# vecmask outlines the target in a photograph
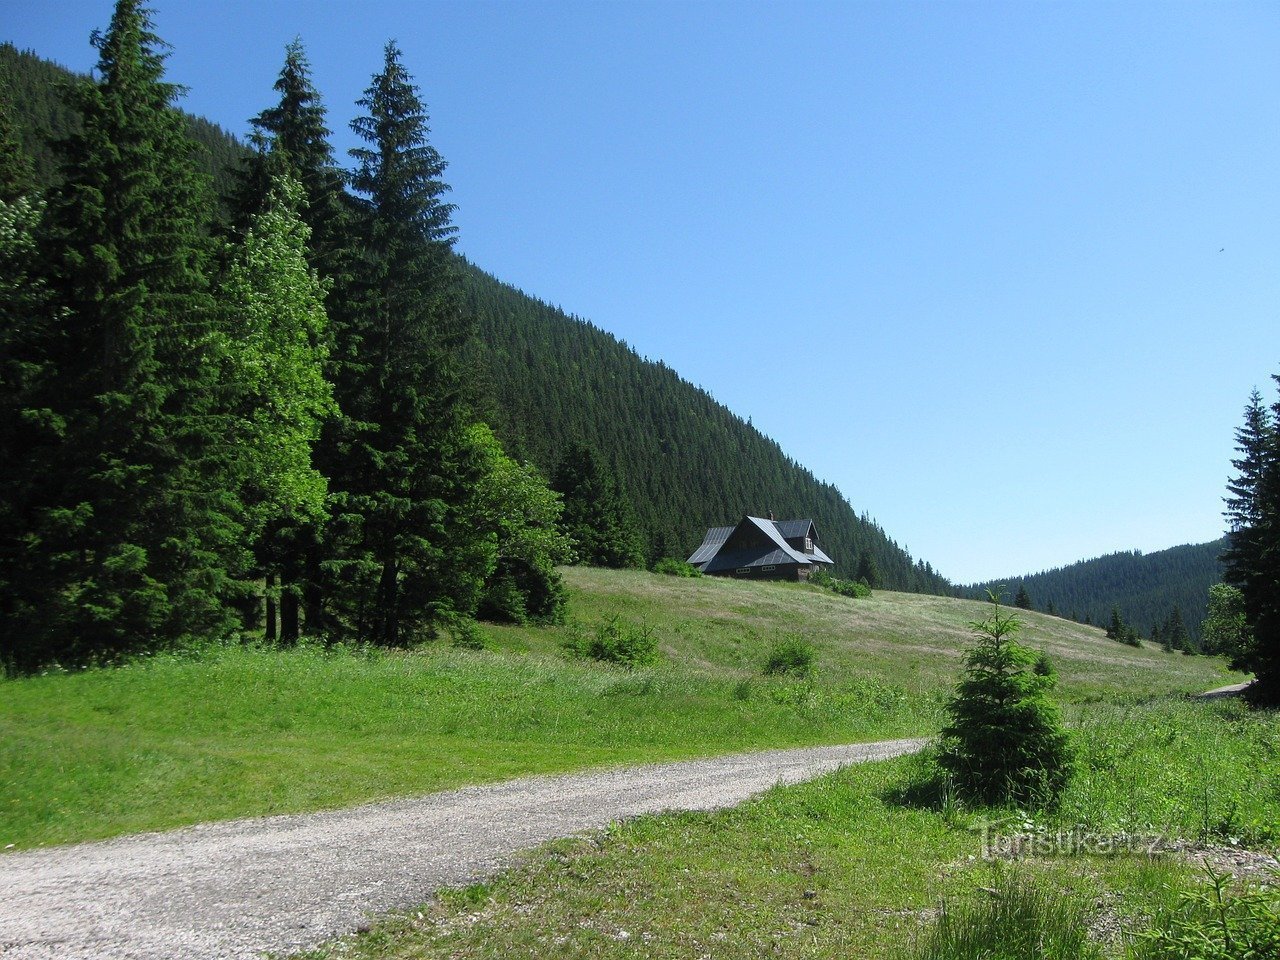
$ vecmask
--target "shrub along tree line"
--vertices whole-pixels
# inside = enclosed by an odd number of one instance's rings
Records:
[[[1254,390],[1245,409],[1244,423],[1236,433],[1238,457],[1231,462],[1238,474],[1229,482],[1226,515],[1229,527],[1223,560],[1226,570],[1225,581],[1239,590],[1243,608],[1244,630],[1237,634],[1238,648],[1232,653],[1233,666],[1254,672],[1257,679],[1251,694],[1258,702],[1280,704],[1280,400],[1268,407],[1263,404],[1260,392]],[[1280,375],[1272,378],[1280,385]]]
[[[511,619],[556,617],[565,597],[553,566],[569,557],[570,542],[558,526],[563,502],[532,469],[511,460],[463,401],[460,353],[471,329],[461,303],[444,161],[430,144],[427,112],[392,42],[351,126],[363,141],[348,174],[334,160],[323,108],[300,43],[290,44],[276,88],[280,101],[254,119],[254,150],[219,203],[199,169],[187,122],[173,105],[178,89],[164,80],[164,47],[141,0],[118,0],[108,30],[94,36],[98,71],[70,88],[77,130],[57,144],[58,185],[40,194],[4,109],[0,139],[0,660],[12,670],[52,661],[79,663],[174,646],[258,624],[266,584],[268,637],[291,643],[303,628],[361,642],[402,645],[481,613]]]

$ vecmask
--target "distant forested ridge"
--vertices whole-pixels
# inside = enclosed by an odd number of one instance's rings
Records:
[[[648,361],[606,331],[518,291],[464,261],[463,295],[477,334],[464,350],[469,373],[468,399],[477,417],[491,424],[506,449],[550,475],[571,443],[584,443],[595,448],[634,507],[650,560],[666,555],[685,557],[701,540],[707,526],[732,523],[746,513],[813,518],[838,571],[851,576],[864,557],[875,561],[884,588],[933,593],[954,593],[951,584],[926,562],[915,560],[865,514],[859,515],[835,486],[823,482],[783,453],[779,445],[661,362]],[[18,132],[42,186],[55,183],[57,166],[49,143],[75,132],[77,120],[58,92],[71,75],[64,68],[7,44],[0,44],[0,79],[8,90]],[[241,164],[249,151],[223,129],[200,118],[188,117],[188,134],[198,147],[196,161],[213,179],[216,194],[225,198],[235,181],[229,171]]]
[[[1051,607],[1056,614],[1105,627],[1114,608],[1143,638],[1149,638],[1153,627],[1162,626],[1177,607],[1192,639],[1198,639],[1201,622],[1206,615],[1209,586],[1222,580],[1223,568],[1219,558],[1225,546],[1223,539],[1203,544],[1184,545],[1146,554],[1137,551],[1116,553],[1035,574],[997,579],[963,588],[968,595],[985,596],[985,590],[1002,589],[1011,598],[1025,588],[1034,609],[1045,611]]]

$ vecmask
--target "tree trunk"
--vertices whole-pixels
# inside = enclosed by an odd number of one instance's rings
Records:
[[[267,573],[265,580],[265,630],[264,634],[266,642],[272,644],[276,643],[278,638],[277,627],[277,606],[275,596],[276,577],[274,573]]]
[[[292,589],[282,591],[280,598],[280,642],[284,645],[295,645],[299,639],[299,604],[297,596]]]

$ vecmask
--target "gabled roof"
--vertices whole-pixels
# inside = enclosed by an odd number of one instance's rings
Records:
[[[709,528],[703,542],[687,561],[706,572],[712,572],[750,567],[792,564],[807,565],[817,562],[831,564],[832,560],[815,545],[812,553],[799,550],[786,543],[787,537],[808,537],[813,527],[812,520],[774,521],[762,518],[747,516],[735,526]],[[723,549],[738,530],[761,535],[752,538],[755,542],[745,546],[740,543],[730,550]]]
[[[712,558],[736,528],[731,526],[709,528],[703,542],[689,558],[687,562],[693,566],[707,562]]]
[[[813,536],[816,540],[816,529],[812,520],[808,519],[774,521],[775,525],[782,536],[787,539],[800,537]]]

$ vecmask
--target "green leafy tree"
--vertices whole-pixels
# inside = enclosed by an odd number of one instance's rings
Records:
[[[41,502],[29,511],[24,538],[42,597],[13,629],[45,655],[77,662],[139,648],[160,648],[231,627],[241,538],[238,503],[226,478],[223,442],[227,434],[213,333],[213,309],[208,290],[208,198],[205,180],[197,174],[185,123],[172,105],[177,89],[163,80],[163,44],[152,32],[149,11],[136,0],[119,0],[107,32],[93,36],[99,55],[96,80],[85,80],[71,90],[81,129],[62,144],[62,185],[51,195],[45,242],[51,289],[62,309],[57,329],[45,345],[47,361],[58,374],[32,402],[59,437],[31,466],[45,478]]]
[[[1233,666],[1238,666],[1245,656],[1251,645],[1245,614],[1243,595],[1239,589],[1228,584],[1220,583],[1212,585],[1209,591],[1208,614],[1202,625],[1201,633],[1204,652],[1211,655],[1221,655],[1227,657]]]
[[[241,165],[228,203],[234,223],[242,228],[257,214],[272,205],[273,186],[282,176],[298,181],[303,194],[297,210],[311,232],[307,241],[307,258],[331,291],[326,307],[332,327],[341,327],[346,321],[345,307],[352,301],[351,280],[353,225],[350,199],[344,191],[344,176],[335,162],[323,100],[311,79],[311,68],[300,40],[295,39],[286,46],[285,61],[274,86],[279,101],[251,120],[254,151]],[[327,547],[313,517],[294,514],[277,521],[274,541],[279,581],[280,642],[295,642],[300,632],[299,604],[307,607],[307,618],[312,630],[322,625],[323,564]],[[315,453],[318,466],[328,475],[343,455],[337,445],[340,434],[337,429],[324,430]],[[274,624],[274,616],[268,616],[268,629]],[[335,370],[326,373],[335,380]]]
[[[558,529],[563,502],[534,468],[508,457],[488,425],[474,424],[468,431],[469,440],[479,452],[480,472],[466,508],[466,524],[473,537],[486,541],[493,553],[478,612],[484,618],[521,623],[531,620],[554,621],[561,618],[567,595],[555,567],[572,556],[571,541]]]
[[[429,143],[428,116],[394,43],[387,44],[383,68],[359,103],[366,111],[351,127],[369,145],[351,151],[358,165],[350,181],[358,195],[361,256],[354,262],[346,320],[336,328],[336,397],[345,417],[337,433],[330,477],[335,496],[326,597],[336,629],[378,644],[399,645],[431,633],[436,625],[475,611],[490,555],[464,528],[462,508],[480,470],[475,450],[467,441],[460,397],[458,351],[470,328],[457,302],[450,203],[445,203],[444,161]]]
[[[997,596],[991,593],[992,613],[983,621],[971,623],[977,641],[966,653],[964,675],[948,708],[951,719],[943,731],[939,763],[952,775],[961,791],[985,801],[1050,802],[1058,795],[1070,775],[1072,764],[1070,745],[1057,708],[1046,696],[1056,683],[1051,673],[1037,672],[1038,654],[1015,639],[1021,625],[1017,617],[1002,610]]]
[[[572,444],[565,452],[553,476],[552,487],[564,497],[563,529],[573,542],[578,563],[618,568],[643,566],[644,549],[632,508],[592,449],[582,444]]]
[[[220,334],[224,366],[223,383],[228,386],[233,414],[229,439],[238,449],[235,459],[247,528],[269,589],[287,568],[295,552],[291,531],[298,526],[315,527],[326,517],[327,479],[314,467],[312,454],[323,423],[337,413],[332,388],[324,373],[329,341],[328,321],[323,306],[325,285],[308,264],[307,251],[310,230],[297,212],[304,201],[301,185],[285,175],[277,180],[261,210],[249,218],[247,228],[231,249],[216,292],[223,317]],[[268,639],[275,639],[275,604],[268,603]],[[297,639],[292,630],[286,630],[286,641]]]

